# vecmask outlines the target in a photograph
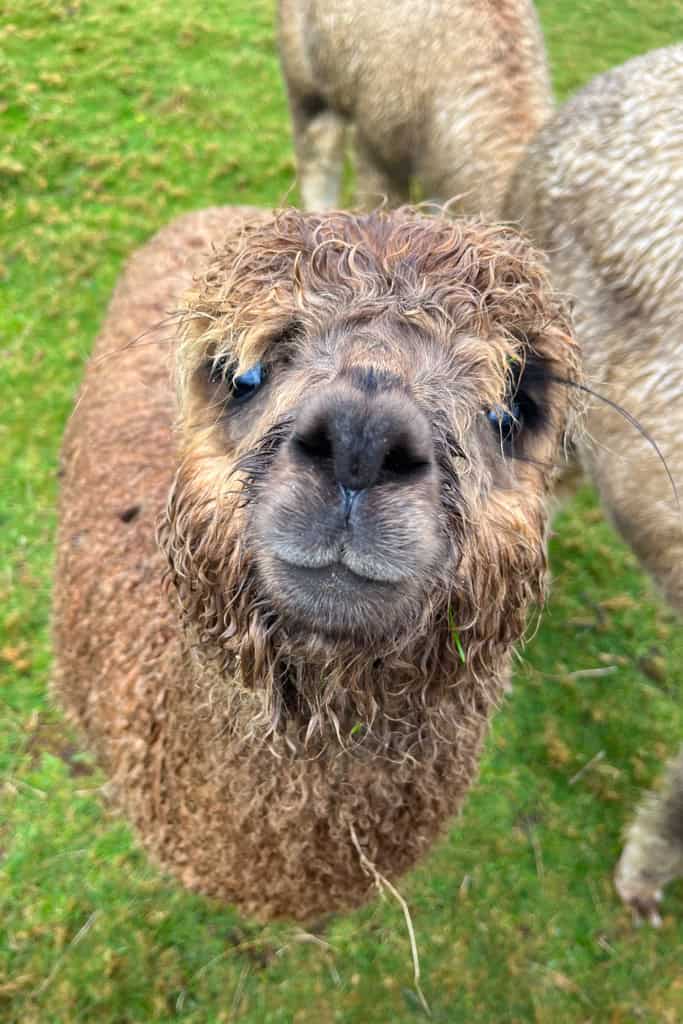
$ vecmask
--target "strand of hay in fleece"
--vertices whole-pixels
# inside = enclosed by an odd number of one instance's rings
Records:
[[[359,843],[353,824],[349,823],[351,839],[358,854],[362,869],[372,877],[380,894],[384,895],[385,888],[398,902],[404,915],[409,937],[413,967],[414,985],[420,1003],[427,1016],[431,1018],[431,1011],[420,984],[420,969],[418,949],[410,911],[405,900],[393,884],[384,876],[380,872],[364,853]]]

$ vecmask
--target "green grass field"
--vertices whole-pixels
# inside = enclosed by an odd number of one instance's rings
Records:
[[[125,827],[98,798],[102,777],[45,696],[50,663],[48,623],[58,444],[85,361],[125,255],[176,213],[216,203],[278,204],[290,197],[294,170],[286,109],[273,40],[273,0],[142,0],[0,0],[0,697],[0,1021],[126,1024],[154,1022],[281,1024],[406,1024],[424,1015],[413,989],[409,942],[399,906],[379,900],[360,912],[332,920],[318,937],[287,927],[258,928],[229,910],[178,890],[147,864]],[[636,929],[613,895],[611,876],[623,823],[683,734],[680,681],[683,635],[585,492],[561,517],[553,543],[554,592],[540,631],[519,660],[514,693],[495,725],[479,785],[447,838],[400,887],[412,910],[421,957],[423,988],[436,1022],[626,1023],[683,1021],[683,885],[673,885],[666,896],[663,930]],[[541,0],[540,7],[560,98],[594,74],[635,54],[683,37],[683,4],[678,0]]]

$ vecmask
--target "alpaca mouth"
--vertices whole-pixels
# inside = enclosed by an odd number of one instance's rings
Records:
[[[392,591],[398,581],[394,579],[384,578],[369,572],[359,572],[350,567],[343,558],[321,565],[308,565],[280,559],[283,569],[292,573],[312,585],[318,585],[322,587],[338,587],[346,590],[355,588],[374,587]]]
[[[283,619],[295,627],[334,637],[361,635],[368,637],[382,637],[395,632],[406,619],[406,604],[416,597],[414,590],[403,582],[354,571],[344,560],[335,560],[323,565],[302,565],[275,557],[267,574],[267,585],[272,599]]]
[[[361,585],[371,583],[386,585],[399,584],[407,580],[410,574],[398,566],[395,559],[381,558],[367,552],[357,551],[352,545],[341,543],[334,551],[324,556],[320,551],[300,551],[289,550],[286,555],[275,553],[275,558],[282,566],[291,570],[302,570],[311,574],[311,580],[339,579],[350,585]]]
[[[377,494],[368,494],[363,506],[346,522],[340,503],[327,501],[325,493],[317,504],[302,501],[299,511],[290,498],[287,514],[283,514],[283,503],[262,502],[258,507],[253,534],[257,569],[263,596],[293,636],[298,632],[304,638],[312,632],[350,642],[353,648],[367,642],[384,641],[414,627],[449,555],[436,515],[401,493],[383,500],[380,487]]]

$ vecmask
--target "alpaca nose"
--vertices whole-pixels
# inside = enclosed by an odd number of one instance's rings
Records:
[[[370,398],[358,394],[331,390],[304,407],[297,418],[292,443],[300,460],[319,473],[331,475],[341,489],[344,506],[350,506],[358,492],[384,483],[411,484],[432,469],[434,461],[431,433],[426,418],[408,397],[391,393]]]

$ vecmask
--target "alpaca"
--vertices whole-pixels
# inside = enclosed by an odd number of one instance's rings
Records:
[[[459,212],[497,218],[508,181],[528,141],[552,113],[553,103],[543,39],[532,0],[433,0],[427,6],[413,0],[382,0],[370,4],[354,0],[279,0],[279,42],[281,62],[290,105],[302,203],[306,210],[325,210],[338,205],[346,126],[354,126],[358,198],[372,208],[385,197],[391,207],[408,200],[412,178],[419,180],[426,198],[440,202],[459,196]]]
[[[64,441],[55,600],[56,693],[110,775],[113,795],[152,855],[187,886],[235,904],[257,918],[309,919],[368,900],[375,871],[392,880],[422,856],[458,809],[475,775],[487,726],[509,671],[512,646],[523,634],[526,609],[543,596],[546,566],[547,497],[567,425],[574,414],[578,357],[567,314],[549,285],[543,260],[515,231],[478,223],[426,218],[410,210],[361,216],[222,208],[180,217],[132,258],[115,294]]]
[[[577,458],[594,482],[610,518],[673,607],[683,611],[683,522],[678,498],[683,497],[683,458],[677,412],[683,392],[683,44],[642,55],[597,78],[568,102],[531,144],[511,184],[505,215],[522,223],[537,244],[548,250],[555,284],[572,297],[576,333],[581,344],[587,380],[597,391],[625,407],[645,431],[639,435],[628,420],[598,400],[588,405],[585,436],[574,443]],[[667,781],[658,799],[648,798],[635,822],[617,870],[616,883],[620,896],[638,912],[656,922],[662,885],[683,871],[683,751],[667,773]],[[665,467],[649,439],[653,438],[666,463]]]

